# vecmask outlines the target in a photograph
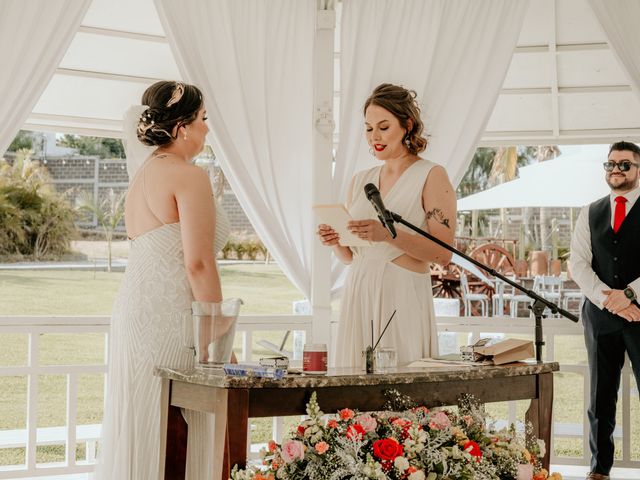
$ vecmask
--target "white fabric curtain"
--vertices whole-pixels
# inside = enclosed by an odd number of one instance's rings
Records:
[[[22,126],[48,84],[75,34],[92,0],[49,0],[45,1],[0,0],[0,47],[2,51],[3,74],[0,78],[0,91],[3,99],[0,103],[0,155],[5,152],[18,131]]]
[[[632,86],[636,94],[640,96],[640,2],[636,0],[590,0],[590,4],[607,37],[610,46],[627,73]]]
[[[445,167],[455,186],[461,180],[473,156],[478,141],[491,114],[512,57],[528,4],[527,0],[349,0],[344,0],[341,35],[341,75],[340,134],[332,196],[337,201],[343,200],[354,172],[375,164],[365,140],[362,107],[369,94],[380,83],[401,84],[417,92],[430,143],[423,155]]]
[[[289,278],[309,298],[311,282],[311,246],[314,239],[314,219],[311,213],[311,197],[313,85],[313,54],[316,4],[315,0],[215,0],[206,2],[165,0],[154,0],[180,70],[185,79],[202,88],[211,128],[210,140],[231,185],[255,229]]]
[[[454,185],[459,183],[473,157],[477,143],[490,117],[513,54],[528,5],[527,0],[355,0],[344,0],[341,31],[340,132],[332,194],[336,202],[344,201],[351,179],[356,172],[376,164],[364,137],[363,104],[373,89],[382,82],[400,84],[417,92],[429,145],[423,155],[445,167]],[[334,294],[344,279],[343,267],[334,260],[332,277]]]

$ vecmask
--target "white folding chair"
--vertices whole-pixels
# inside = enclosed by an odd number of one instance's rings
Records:
[[[560,277],[554,276],[537,276],[534,280],[534,291],[544,298],[555,304],[560,305],[562,298],[562,281]]]
[[[487,294],[479,293],[471,293],[469,287],[468,280],[465,273],[461,271],[460,275],[460,279],[462,298],[465,312],[465,316],[471,316],[472,312],[472,302],[479,302],[481,307],[481,314],[486,317],[488,315],[489,303],[489,297]]]

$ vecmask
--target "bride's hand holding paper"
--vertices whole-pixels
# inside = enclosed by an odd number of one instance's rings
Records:
[[[329,246],[340,245],[340,237],[338,233],[329,225],[323,224],[319,224],[317,233],[319,236],[321,241],[324,246]]]
[[[314,205],[313,210],[323,223],[319,225],[317,232],[324,246],[340,246],[344,247],[359,246],[369,246],[371,242],[350,231],[348,224],[353,220],[344,205],[340,204],[329,204],[327,205]]]
[[[348,228],[350,232],[362,239],[371,242],[381,242],[391,240],[391,237],[389,233],[382,225],[379,220],[367,219],[365,220],[352,220],[348,222]]]

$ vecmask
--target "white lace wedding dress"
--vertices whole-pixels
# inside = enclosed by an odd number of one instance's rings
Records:
[[[99,480],[156,480],[158,476],[160,425],[160,379],[152,374],[155,365],[171,366],[181,368],[194,367],[194,355],[192,350],[183,347],[182,332],[184,314],[190,312],[192,295],[184,263],[179,223],[165,224],[132,240],[126,272],[114,306],[109,341],[108,385],[102,435],[95,478]],[[211,416],[185,410],[184,414],[188,424],[187,479],[200,480],[212,478],[213,426]],[[229,231],[228,220],[222,209],[218,208],[216,218],[216,253],[225,244]]]

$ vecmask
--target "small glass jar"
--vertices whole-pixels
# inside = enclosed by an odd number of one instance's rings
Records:
[[[385,372],[397,368],[397,354],[395,348],[385,347],[378,347],[374,352],[374,372]]]
[[[327,344],[305,344],[303,351],[303,372],[311,374],[325,374],[327,371]]]

